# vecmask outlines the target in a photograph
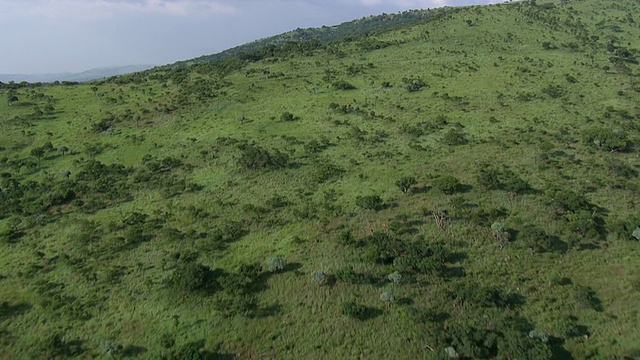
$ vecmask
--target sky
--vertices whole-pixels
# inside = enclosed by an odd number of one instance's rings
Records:
[[[26,74],[43,73],[78,72],[101,67],[133,65],[161,65],[214,53],[254,40],[301,28],[329,26],[371,15],[445,6],[472,5],[503,2],[499,0],[0,0],[0,22],[4,32],[0,40],[0,73]]]

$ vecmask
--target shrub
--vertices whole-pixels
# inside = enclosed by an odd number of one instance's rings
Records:
[[[100,347],[103,355],[108,355],[113,358],[119,355],[123,352],[124,348],[125,347],[121,344],[111,341],[104,341],[101,345]]]
[[[314,174],[314,180],[319,183],[322,183],[340,178],[346,171],[340,167],[330,163],[323,163],[316,167]]]
[[[547,359],[553,359],[553,354],[548,344],[540,339],[528,336],[518,331],[511,330],[504,332],[498,342],[498,348],[499,358],[504,359],[538,359],[542,360]]]
[[[384,292],[380,294],[379,299],[386,304],[387,308],[390,308],[391,304],[396,301],[396,299],[394,295],[390,292]]]
[[[239,166],[251,170],[270,168],[282,168],[287,166],[289,159],[288,155],[277,150],[272,153],[257,145],[250,144],[241,146],[241,154],[237,161]]]
[[[561,85],[549,85],[543,89],[542,92],[555,99],[561,97],[565,95],[566,91]]]
[[[553,246],[553,238],[547,234],[542,230],[531,224],[527,224],[522,228],[518,234],[518,239],[522,241],[524,245],[525,245],[531,249],[535,252],[543,252],[551,250]]]
[[[392,273],[388,275],[387,274],[387,279],[392,282],[398,284],[396,283],[400,283],[402,280],[402,275],[397,271],[396,271]]]
[[[328,284],[328,279],[329,279],[328,275],[325,271],[319,270],[315,270],[311,275],[311,279],[312,283],[319,285],[324,285]]]
[[[342,80],[337,80],[331,85],[337,90],[351,90],[356,89],[356,87],[350,83],[346,81]]]
[[[442,142],[446,145],[453,146],[466,144],[468,141],[466,138],[466,136],[462,130],[458,129],[451,129],[445,133],[442,139]]]
[[[496,190],[501,188],[500,173],[497,169],[493,168],[486,168],[482,167],[479,171],[476,177],[476,180],[481,187],[486,190]]]
[[[519,194],[524,193],[530,190],[531,188],[528,182],[524,180],[512,171],[506,168],[501,175],[500,187],[504,190],[513,193]]]
[[[267,266],[269,271],[272,272],[278,272],[284,270],[285,267],[287,263],[285,259],[281,257],[278,256],[270,258],[267,262]]]
[[[540,341],[544,343],[547,343],[549,340],[549,334],[545,332],[535,330],[531,330],[528,335],[530,338],[539,340]]]
[[[369,273],[360,272],[356,272],[353,268],[349,267],[350,268],[343,268],[336,271],[335,278],[336,280],[352,284],[375,284],[378,279],[373,276]]]
[[[423,80],[416,78],[404,78],[403,81],[405,85],[404,86],[405,89],[410,92],[415,92],[420,90],[425,87],[429,87],[428,86]]]
[[[177,290],[188,292],[199,292],[209,290],[214,288],[217,286],[217,282],[212,271],[207,267],[194,261],[190,261],[186,262],[181,262],[173,273],[168,283]]]
[[[459,304],[486,307],[504,307],[509,305],[510,300],[500,289],[493,287],[484,287],[472,282],[465,282],[458,285],[450,294],[453,299]]]
[[[192,343],[184,344],[170,351],[160,359],[165,360],[202,360],[206,358],[200,350],[202,346],[201,344],[197,342]]]
[[[595,146],[606,151],[615,152],[623,152],[628,150],[629,146],[629,142],[626,133],[620,130],[602,127],[597,127],[588,129],[583,132],[583,140],[587,146]]]
[[[551,191],[549,202],[555,209],[557,213],[562,214],[569,212],[576,212],[582,210],[591,211],[593,207],[589,202],[584,195],[575,192],[571,190],[565,189]]]
[[[368,196],[357,196],[356,199],[356,205],[364,209],[371,210],[379,210],[382,208],[383,202],[381,198],[377,195],[370,195]]]
[[[580,210],[576,212],[568,213],[566,216],[568,223],[567,227],[574,232],[583,236],[594,237],[598,237],[598,228],[597,223],[598,217],[593,215],[590,211]]]
[[[452,194],[459,190],[460,184],[459,180],[453,176],[443,176],[434,180],[432,186],[437,190],[445,194]]]
[[[288,122],[293,121],[301,119],[300,118],[289,112],[283,112],[280,117],[280,120],[283,121]]]

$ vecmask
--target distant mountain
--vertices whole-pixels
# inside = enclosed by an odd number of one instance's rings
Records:
[[[281,34],[257,40],[213,54],[175,63],[174,65],[181,65],[193,63],[200,63],[235,58],[258,51],[267,46],[276,45],[282,45],[288,42],[305,41],[318,41],[323,44],[352,37],[357,37],[371,35],[389,29],[412,25],[419,23],[438,15],[443,15],[453,9],[449,7],[434,9],[410,10],[399,13],[370,16],[333,26],[325,26],[317,28],[298,29]]]
[[[8,83],[9,81],[20,82],[24,81],[32,83],[39,82],[47,83],[57,81],[84,82],[132,73],[149,69],[154,67],[156,65],[130,65],[128,66],[99,68],[93,69],[78,73],[67,73],[37,74],[0,74],[0,82]]]

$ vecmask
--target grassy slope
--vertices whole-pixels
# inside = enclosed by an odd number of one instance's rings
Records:
[[[155,110],[175,99],[176,84],[153,81],[138,85],[99,84],[100,100],[87,85],[35,89],[57,99],[54,113],[36,120],[14,121],[14,116],[33,111],[25,99],[9,107],[2,101],[1,155],[13,159],[29,158],[30,149],[48,142],[71,149],[65,157],[52,153],[33,169],[3,167],[2,172],[17,172],[20,179],[60,181],[60,172],[69,169],[74,177],[88,157],[86,147],[101,143],[105,148],[95,159],[140,168],[143,155],[178,156],[194,170],[176,169],[177,177],[186,177],[204,188],[168,198],[151,186],[132,186],[134,198],[91,214],[73,205],[50,210],[43,224],[31,224],[26,216],[20,226],[27,233],[19,240],[0,244],[0,299],[10,305],[29,304],[4,313],[0,319],[5,358],[28,358],[38,350],[38,339],[58,329],[68,340],[83,340],[86,358],[101,353],[100,344],[107,340],[147,348],[141,358],[161,354],[160,334],[173,333],[178,344],[204,339],[206,348],[246,358],[425,358],[443,354],[436,334],[449,325],[464,322],[489,328],[497,317],[520,316],[534,327],[565,339],[561,347],[577,358],[609,358],[631,354],[639,348],[637,292],[638,244],[608,233],[606,240],[580,235],[580,244],[568,251],[533,254],[516,239],[501,251],[489,228],[495,220],[519,231],[525,224],[536,224],[563,243],[575,235],[547,203],[552,187],[572,188],[600,207],[607,225],[637,214],[637,178],[615,178],[606,165],[618,160],[638,171],[638,152],[614,153],[600,151],[580,140],[584,129],[597,125],[627,129],[630,141],[638,145],[639,131],[606,107],[637,115],[639,95],[631,77],[611,69],[605,41],[612,36],[629,49],[639,48],[637,23],[627,23],[626,16],[636,4],[618,1],[587,1],[540,12],[541,19],[509,5],[468,8],[438,20],[376,36],[394,45],[375,51],[363,51],[353,41],[306,56],[250,64],[243,70],[260,69],[248,76],[235,71],[224,79],[230,82],[217,97],[166,114]],[[341,227],[350,228],[358,238],[375,229],[383,229],[404,213],[425,242],[444,241],[451,250],[465,255],[448,267],[464,269],[465,276],[419,277],[420,283],[393,285],[395,295],[408,300],[386,312],[377,297],[389,284],[316,286],[310,280],[310,273],[320,268],[332,274],[348,266],[380,277],[394,268],[375,266],[360,259],[360,251],[337,243]],[[280,255],[300,268],[268,277],[257,295],[264,314],[254,318],[224,317],[213,307],[215,297],[181,297],[162,285],[172,272],[171,253],[197,251],[201,264],[231,270],[240,264]],[[249,234],[221,246],[207,236],[175,241],[157,231],[155,238],[124,251],[113,251],[123,231],[108,229],[134,210],[165,219],[165,227],[209,233],[233,220],[240,221]],[[453,209],[453,197],[431,190],[404,196],[393,183],[402,175],[415,175],[419,186],[432,186],[433,178],[451,173],[471,188],[460,196],[483,209],[505,208],[508,215],[488,219],[486,224],[454,219],[443,233],[423,210]],[[220,137],[244,139],[287,152],[298,166],[255,172],[240,170],[235,162],[239,150],[218,143]],[[524,304],[507,309],[455,306],[445,292],[466,281],[499,288],[523,296]],[[501,190],[483,191],[475,178],[482,163],[506,165],[538,191],[513,197]],[[62,315],[49,308],[38,281],[64,283],[63,294],[74,297],[92,316]],[[139,127],[131,120],[117,123],[113,134],[92,132],[90,127],[108,111],[116,113],[148,107]],[[79,243],[80,219],[94,219],[105,231],[92,253]],[[374,318],[361,322],[341,314],[341,303],[354,299],[376,310]],[[418,137],[408,136],[401,126],[435,119],[445,114],[449,125]],[[340,179],[319,184],[313,180],[319,164],[329,162],[346,170]],[[585,24],[587,33],[600,36],[595,45],[582,44],[565,22],[569,15]],[[390,207],[376,212],[357,208],[355,197],[378,193]],[[274,195],[284,195],[292,205],[263,214],[250,211],[246,205],[263,206]],[[441,139],[458,122],[470,142],[456,146],[443,145]],[[602,304],[601,311],[579,304],[578,286],[589,286]],[[323,79],[328,68],[358,89],[339,92]],[[411,312],[427,310],[448,314],[447,320],[424,324],[414,319]],[[374,118],[331,111],[329,103],[348,104],[376,114]],[[567,316],[576,316],[584,336],[562,336]],[[420,78],[430,86],[412,94],[402,87],[404,78]],[[317,154],[306,152],[303,143],[326,138],[331,146]],[[327,191],[335,191],[338,211],[325,211],[321,205]],[[555,100],[541,91],[550,84],[560,84],[567,92]],[[549,285],[551,276],[570,278],[571,285]],[[109,104],[102,99],[122,92],[123,103]],[[278,121],[285,110],[302,119],[291,122]],[[348,75],[346,69],[352,64],[363,65],[360,74]],[[317,217],[303,218],[298,212],[309,207]],[[596,24],[602,20],[620,27],[620,32]],[[362,141],[354,140],[354,127],[366,132]],[[262,77],[264,67],[283,77]],[[523,92],[536,95],[530,102],[518,99]],[[549,41],[559,49],[544,50],[541,43]],[[574,42],[580,45],[576,51],[562,45]],[[542,20],[560,18],[557,27]],[[455,103],[453,97],[462,97],[468,104]],[[576,83],[567,82],[566,73],[576,78]],[[80,265],[64,257],[84,259]],[[633,74],[638,74],[637,65],[629,64]],[[196,216],[195,208],[211,215]],[[543,161],[542,154],[557,154]],[[22,100],[28,89],[18,90]]]

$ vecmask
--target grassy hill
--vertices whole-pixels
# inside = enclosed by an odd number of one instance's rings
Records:
[[[0,109],[0,340],[2,358],[96,358],[379,359],[635,359],[639,356],[640,246],[639,181],[640,114],[638,1],[526,2],[452,9],[427,21],[365,37],[330,43],[267,48],[251,59],[231,59],[158,69],[90,84],[22,87],[3,85]]]
[[[355,38],[375,34],[389,29],[407,26],[426,21],[432,17],[446,13],[450,8],[444,8],[406,11],[395,14],[384,14],[366,17],[333,26],[324,26],[320,28],[297,29],[278,35],[260,39],[238,46],[231,48],[216,54],[206,55],[187,61],[178,62],[174,65],[181,65],[231,59],[250,55],[261,51],[265,48],[269,48],[281,46],[287,43],[307,42],[317,44],[327,44],[334,41],[338,41],[348,38]]]

